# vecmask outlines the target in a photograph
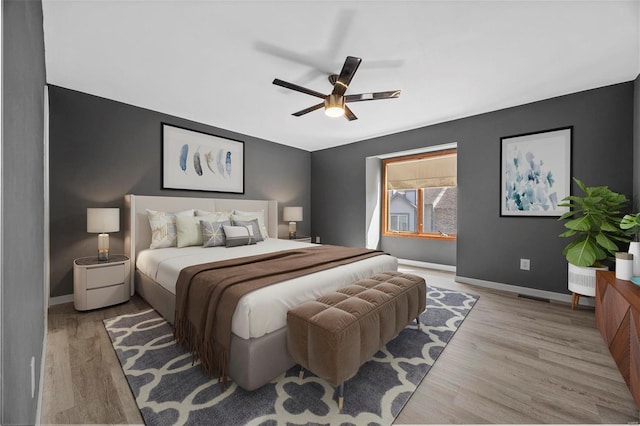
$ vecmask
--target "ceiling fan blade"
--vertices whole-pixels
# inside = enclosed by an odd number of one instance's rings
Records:
[[[350,121],[356,120],[358,119],[348,106],[344,105],[345,117],[346,118]]]
[[[324,102],[318,104],[302,110],[291,114],[298,117],[303,115],[321,108],[324,107]]]
[[[305,88],[301,86],[281,80],[277,78],[273,80],[273,84],[296,91],[324,99],[328,96],[310,89]]]
[[[354,57],[348,56],[345,61],[343,67],[339,76],[335,84],[333,89],[332,94],[336,95],[343,96],[347,89],[350,83],[362,60],[361,58]]]
[[[396,98],[400,97],[401,90],[395,91],[389,91],[372,93],[368,93],[348,95],[344,97],[346,102],[356,102],[373,100],[386,99]]]

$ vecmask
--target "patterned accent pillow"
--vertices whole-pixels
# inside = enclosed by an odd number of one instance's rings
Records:
[[[235,226],[241,226],[250,227],[252,230],[256,240],[256,242],[260,242],[264,240],[264,239],[261,234],[257,218],[252,220],[243,221],[239,220],[233,220],[232,225]],[[237,217],[239,216],[234,216]]]
[[[256,240],[253,235],[253,231],[251,227],[243,226],[231,226],[223,225],[226,241],[226,248],[239,246],[256,244]]]
[[[202,232],[203,240],[203,247],[212,247],[223,246],[226,244],[226,240],[223,227],[225,225],[229,226],[231,225],[229,221],[217,222],[210,222],[202,220],[200,222]]]
[[[177,247],[198,246],[203,246],[203,236],[200,221],[218,221],[219,216],[214,213],[207,216],[176,216],[177,238]]]
[[[171,247],[175,247],[177,243],[176,215],[183,216],[194,216],[194,210],[192,209],[174,213],[158,211],[146,209],[148,216],[151,229],[152,237],[150,249],[154,249]]]
[[[239,220],[251,220],[257,218],[260,228],[261,235],[265,239],[269,238],[267,228],[265,224],[264,217],[264,210],[256,211],[246,211],[234,210],[233,215],[238,216],[243,216],[236,219]],[[234,219],[232,215],[232,220]]]

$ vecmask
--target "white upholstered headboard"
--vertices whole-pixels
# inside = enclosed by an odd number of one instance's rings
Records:
[[[231,211],[235,210],[250,211],[264,210],[264,220],[270,238],[278,238],[278,230],[277,201],[273,200],[218,199],[206,198],[173,197],[159,196],[148,196],[128,194],[125,198],[125,254],[131,259],[132,271],[132,295],[134,289],[135,263],[138,252],[149,247],[151,242],[151,230],[146,209],[161,211],[172,212],[190,209],[200,209],[210,211]]]

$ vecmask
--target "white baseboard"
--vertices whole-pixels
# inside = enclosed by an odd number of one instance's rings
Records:
[[[73,302],[73,294],[68,294],[70,295],[66,295],[54,297],[50,297],[49,302],[49,306],[57,305],[66,303]]]
[[[459,276],[455,276],[454,279],[457,282],[475,285],[482,287],[505,291],[534,297],[569,303],[571,303],[571,295],[536,289],[500,283],[472,278]],[[580,298],[580,305],[595,307],[595,299],[585,296]]]
[[[403,265],[419,267],[423,268],[440,270],[445,271],[452,272],[456,273],[456,266],[452,265],[446,265],[426,262],[404,259],[398,259],[398,263]]]

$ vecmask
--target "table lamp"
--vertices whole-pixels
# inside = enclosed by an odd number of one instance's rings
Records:
[[[303,207],[284,207],[283,213],[283,217],[284,221],[289,221],[289,239],[296,239],[296,222],[303,220]]]
[[[109,261],[109,239],[108,232],[119,232],[119,221],[120,217],[119,208],[87,208],[87,233],[98,233],[98,261]]]

